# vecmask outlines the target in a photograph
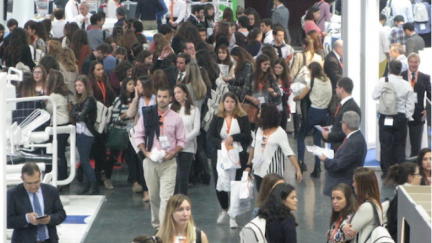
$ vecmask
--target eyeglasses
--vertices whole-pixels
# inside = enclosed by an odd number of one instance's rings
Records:
[[[39,181],[35,182],[32,182],[34,183],[28,182],[23,182],[28,186],[39,186],[41,182]]]

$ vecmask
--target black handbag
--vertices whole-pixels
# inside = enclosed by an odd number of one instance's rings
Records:
[[[119,128],[112,126],[111,125],[108,129],[108,136],[106,146],[108,148],[117,150],[122,151],[127,149],[128,147],[129,141],[129,137],[127,132],[125,128]]]

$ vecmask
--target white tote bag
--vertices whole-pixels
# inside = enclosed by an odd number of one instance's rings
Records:
[[[246,171],[246,174],[244,173],[241,181],[231,181],[231,189],[230,202],[230,206],[228,212],[228,213],[231,218],[235,218],[235,217],[243,214],[251,210],[252,208],[253,202],[253,198],[249,197],[246,199],[241,199],[240,196],[242,189],[242,181],[244,180],[249,180],[247,179],[248,175]]]
[[[229,170],[224,169],[223,162],[224,158],[222,154],[222,150],[217,150],[218,154],[217,167],[216,169],[218,174],[218,178],[216,186],[216,190],[229,192],[231,189],[231,180],[235,180],[236,170],[237,169],[227,169]]]
[[[221,143],[223,161],[223,167],[225,170],[232,169],[236,169],[241,168],[240,158],[239,154],[241,145],[239,143],[235,142],[234,142],[231,147],[224,142]]]

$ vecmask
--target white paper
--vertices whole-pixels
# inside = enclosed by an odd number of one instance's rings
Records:
[[[426,24],[423,23],[419,25],[421,31],[422,30],[426,29]]]
[[[222,77],[228,77],[229,71],[229,65],[223,64],[218,64],[220,71],[221,78]]]
[[[155,162],[159,162],[159,163],[163,162],[163,158],[166,156],[166,152],[163,150],[158,150],[157,148],[153,147],[152,151],[151,149],[150,160],[151,160]]]
[[[392,117],[386,117],[384,121],[384,126],[393,126],[393,121],[394,121]]]
[[[322,156],[324,154],[327,158],[332,159],[334,158],[334,151],[330,149],[318,147],[319,146],[313,145],[315,146],[306,146],[307,151],[312,153],[316,156]]]
[[[325,130],[322,126],[318,125],[313,126],[319,131],[322,132],[326,131]]]

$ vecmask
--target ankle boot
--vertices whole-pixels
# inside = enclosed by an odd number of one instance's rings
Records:
[[[99,187],[98,182],[91,182],[90,195],[98,195],[99,193]]]
[[[313,172],[310,174],[311,177],[320,178],[320,175],[321,169],[320,165],[315,165],[314,168]]]
[[[302,173],[303,175],[303,172],[307,171],[307,167],[306,162],[305,164],[303,160],[299,160],[298,163],[299,161],[299,165]]]
[[[89,191],[90,189],[90,182],[84,182],[81,189],[77,192],[77,195],[83,195]]]

